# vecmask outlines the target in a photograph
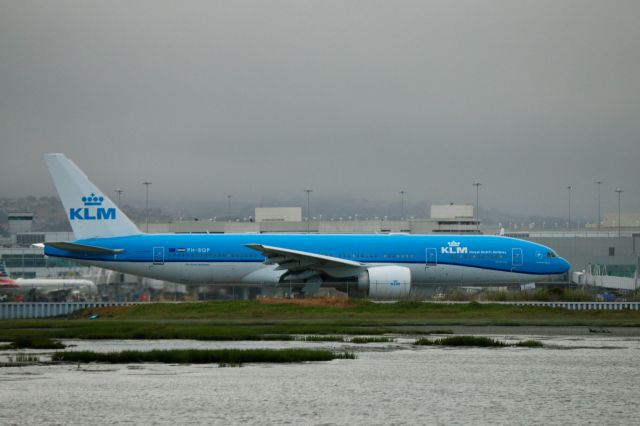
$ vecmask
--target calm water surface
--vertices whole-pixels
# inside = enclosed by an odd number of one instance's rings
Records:
[[[423,347],[413,349],[408,338],[392,344],[358,345],[358,359],[305,364],[267,365],[250,364],[239,368],[219,368],[215,365],[165,365],[157,364],[123,365],[39,366],[0,368],[0,424],[167,424],[463,424],[640,424],[640,339],[625,337],[532,337],[545,340],[545,349],[507,348],[500,349]],[[354,345],[294,342],[97,341],[68,341],[79,346],[73,349],[111,350],[165,348],[264,347],[320,347],[341,348]]]

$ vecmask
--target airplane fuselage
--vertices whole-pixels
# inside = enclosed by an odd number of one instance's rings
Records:
[[[120,250],[118,254],[102,254],[80,253],[46,246],[45,255],[71,258],[81,263],[163,280],[189,284],[244,284],[265,285],[288,282],[283,270],[274,264],[265,264],[266,256],[246,246],[249,244],[260,244],[339,258],[360,263],[363,269],[378,266],[397,265],[410,269],[412,284],[454,283],[469,284],[521,283],[556,278],[567,271],[568,265],[565,260],[556,256],[551,249],[533,242],[498,236],[429,235],[333,235],[285,234],[141,234],[130,236],[79,240],[75,243]],[[342,277],[324,277],[336,280]]]

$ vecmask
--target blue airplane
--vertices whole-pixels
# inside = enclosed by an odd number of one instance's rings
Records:
[[[358,235],[272,234],[145,234],[69,159],[62,154],[46,154],[45,159],[77,240],[70,242],[49,242],[44,244],[45,255],[72,259],[81,264],[92,265],[125,273],[192,285],[212,284],[258,286],[291,286],[307,294],[312,294],[322,286],[359,288],[373,298],[403,298],[408,296],[412,285],[457,285],[468,286],[517,284],[559,279],[569,270],[570,264],[548,247],[527,241],[499,236],[378,234]]]

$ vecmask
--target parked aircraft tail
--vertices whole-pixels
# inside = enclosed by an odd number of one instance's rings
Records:
[[[46,162],[74,233],[76,239],[86,239],[100,237],[109,237],[140,234],[140,230],[119,208],[113,201],[97,188],[75,163],[62,154],[57,153],[45,154]]]

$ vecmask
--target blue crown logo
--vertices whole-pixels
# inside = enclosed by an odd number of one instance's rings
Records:
[[[460,243],[455,241],[455,240],[450,242],[447,244],[451,247],[459,247],[460,245]]]
[[[83,196],[81,199],[85,206],[101,206],[104,200],[104,197],[100,196],[97,196],[93,193],[92,192],[90,196]]]

